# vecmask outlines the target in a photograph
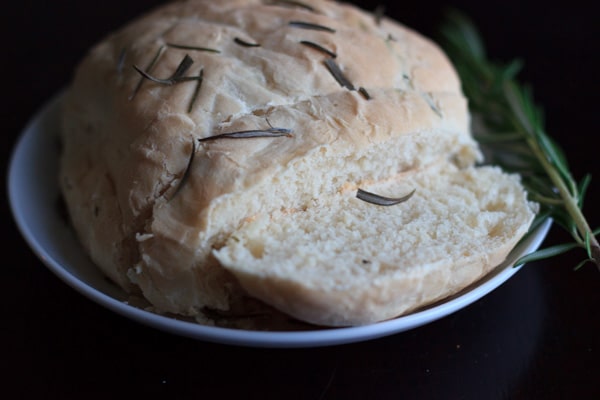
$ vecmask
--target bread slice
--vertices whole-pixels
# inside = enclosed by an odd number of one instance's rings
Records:
[[[488,167],[459,169],[448,163],[440,164],[392,181],[367,186],[365,190],[392,197],[414,192],[411,198],[400,204],[383,206],[363,201],[356,197],[356,190],[347,190],[336,196],[315,199],[314,204],[303,210],[290,210],[262,216],[247,224],[232,235],[225,246],[214,252],[219,262],[235,275],[249,294],[301,320],[328,326],[361,325],[392,318],[451,295],[480,278],[504,260],[508,253],[527,230],[534,214],[517,177],[504,174],[498,168]]]
[[[410,176],[440,164],[452,168],[471,168],[482,156],[470,132],[470,115],[456,72],[443,52],[430,40],[394,21],[378,18],[351,5],[323,0],[303,0],[303,8],[289,2],[189,0],[170,2],[135,19],[94,46],[80,63],[65,95],[62,112],[63,153],[61,157],[60,184],[75,232],[91,258],[108,277],[130,293],[140,293],[159,312],[201,317],[206,309],[227,311],[238,307],[252,290],[238,262],[230,238],[247,231],[249,222],[270,219],[287,224],[278,214],[289,214],[290,221],[303,214],[316,219],[322,205],[336,215],[335,203],[351,201],[346,198],[357,189]],[[508,249],[528,225],[526,217],[521,228],[502,236]],[[377,241],[370,241],[370,255],[382,252]],[[499,253],[489,247],[489,259],[500,259]],[[422,189],[407,205],[421,201]],[[517,210],[529,207],[523,197]],[[370,320],[394,313],[375,313]],[[315,246],[314,257],[323,257]],[[366,316],[346,322],[369,320]]]

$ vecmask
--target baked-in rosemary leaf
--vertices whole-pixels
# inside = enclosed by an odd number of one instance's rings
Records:
[[[426,102],[430,108],[439,118],[443,118],[443,114],[438,106],[435,102],[431,94],[432,93],[422,93],[421,95],[422,97]]]
[[[311,6],[307,4],[298,1],[288,0],[270,0],[272,1],[267,1],[266,4],[273,5],[283,6],[294,7],[300,8],[311,12],[316,12],[316,10]]]
[[[157,62],[163,52],[165,46],[160,46],[159,48],[150,62],[146,67],[145,70],[146,71],[150,72]],[[130,94],[129,100],[133,100],[133,99],[139,91],[140,88],[144,81],[144,77],[142,76],[139,81],[131,95]]]
[[[190,174],[192,164],[194,160],[196,151],[196,144],[194,140],[192,140],[192,146],[191,153],[189,157],[188,162],[182,176],[180,181],[175,191],[171,197],[170,196],[170,200],[174,198],[179,192],[185,183],[187,181]]]
[[[359,199],[372,204],[383,206],[390,206],[399,204],[404,202],[410,199],[415,193],[416,189],[414,189],[408,194],[404,196],[396,198],[392,198],[383,196],[370,192],[364,190],[359,188],[357,191],[356,197]]]
[[[366,100],[370,100],[371,98],[371,97],[367,90],[363,87],[359,87],[358,91]]]
[[[239,38],[240,37],[235,37],[234,40],[235,43],[246,47],[260,47],[261,45],[257,43],[251,43]]]
[[[333,33],[337,32],[335,30],[335,29],[325,26],[309,22],[301,21],[291,21],[290,20],[289,25],[293,27],[304,29],[323,31]]]
[[[173,74],[169,78],[163,79],[157,78],[152,76],[135,65],[133,66],[143,77],[156,83],[167,85],[172,85],[182,81],[194,79],[190,77],[184,77],[184,75],[194,62],[190,56],[186,54],[178,66]]]
[[[354,86],[349,80],[342,72],[340,68],[333,58],[329,58],[324,61],[325,65],[329,71],[336,80],[341,86],[346,88],[350,90],[355,90]]]
[[[303,40],[301,40],[300,43],[306,46],[317,50],[331,57],[331,58],[335,58],[338,57],[336,53],[320,45],[311,41]]]
[[[220,53],[220,50],[211,48],[197,46],[185,45],[178,44],[172,43],[167,43],[166,45],[173,48],[187,50],[199,51],[215,53]]]
[[[260,138],[272,138],[285,136],[286,137],[290,137],[294,135],[291,129],[281,128],[268,128],[270,129],[254,130],[248,130],[225,133],[198,139],[199,142],[203,142],[216,140],[221,139],[237,139]]]
[[[191,113],[199,92],[202,85],[203,79],[203,69],[201,69],[199,74],[197,78],[197,83],[191,99],[190,102],[188,109],[188,113]]]

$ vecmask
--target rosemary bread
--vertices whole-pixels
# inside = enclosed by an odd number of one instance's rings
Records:
[[[459,290],[499,263],[528,228],[534,213],[518,180],[495,169],[475,166],[482,156],[470,133],[467,103],[452,65],[435,44],[404,25],[334,1],[191,0],[170,2],[136,19],[96,44],[79,64],[63,100],[60,184],[74,228],[84,248],[102,271],[127,292],[141,294],[156,311],[205,319],[207,311],[243,310],[249,295],[296,318],[324,325],[362,324],[396,316]],[[389,207],[373,204],[385,200],[378,193],[359,199],[352,195],[368,187],[407,200]]]

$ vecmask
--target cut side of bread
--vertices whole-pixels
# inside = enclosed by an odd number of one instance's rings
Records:
[[[220,263],[233,273],[249,294],[299,319],[316,324],[332,326],[362,325],[395,317],[453,294],[480,278],[503,261],[520,238],[526,233],[534,215],[534,206],[529,203],[517,177],[507,175],[494,167],[474,167],[459,169],[450,163],[441,163],[394,180],[366,186],[365,190],[393,198],[415,191],[406,202],[389,206],[376,205],[356,198],[356,190],[347,190],[338,195],[315,199],[313,206],[303,210],[288,210],[258,217],[235,232],[225,246],[214,252]]]

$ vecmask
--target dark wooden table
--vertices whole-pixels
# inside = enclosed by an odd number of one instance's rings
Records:
[[[2,197],[2,218],[4,262],[0,287],[2,311],[0,389],[3,398],[44,399],[157,398],[368,399],[600,399],[600,271],[588,265],[575,273],[573,268],[584,254],[575,251],[546,261],[529,264],[491,294],[456,313],[428,325],[388,337],[360,343],[307,349],[258,349],[208,343],[161,332],[123,318],[82,297],[47,270],[27,246],[15,227],[6,198]],[[502,2],[456,1],[447,3],[431,1],[388,4],[388,14],[430,36],[434,36],[446,3],[470,15],[481,29],[491,57],[503,62],[518,57],[526,63],[520,79],[532,85],[536,100],[545,107],[547,130],[566,151],[575,178],[580,179],[588,172],[594,175],[585,208],[590,224],[599,226],[600,178],[596,138],[600,124],[598,98],[600,75],[597,14],[578,0],[565,3],[506,1]],[[14,2],[4,8],[2,78],[3,161],[6,169],[13,144],[31,115],[68,81],[74,64],[97,39],[159,1],[107,1],[99,2]],[[555,225],[543,245],[551,245],[570,239]],[[373,10],[378,2],[361,1],[356,3]]]

